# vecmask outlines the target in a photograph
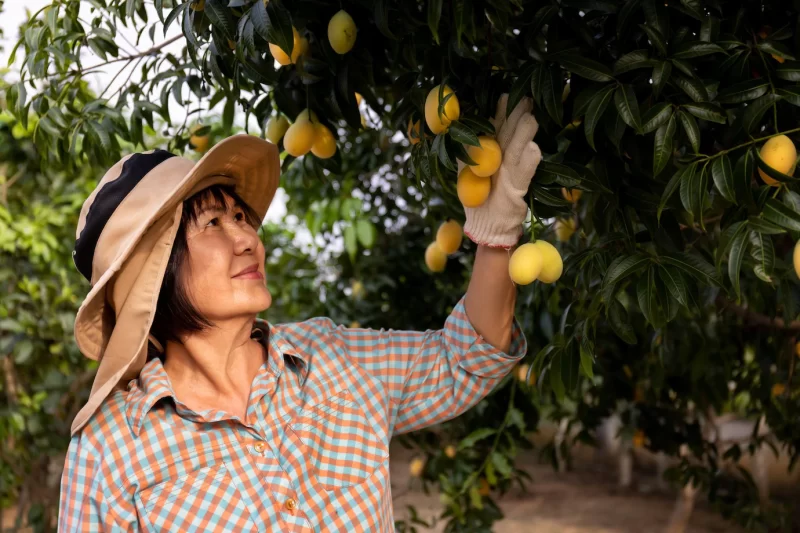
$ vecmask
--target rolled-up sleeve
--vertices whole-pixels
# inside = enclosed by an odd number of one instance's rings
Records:
[[[392,433],[397,434],[420,429],[456,417],[476,404],[489,393],[526,353],[527,342],[516,318],[512,325],[511,344],[508,353],[496,349],[478,334],[467,317],[463,296],[448,317],[443,328],[438,330],[412,331],[358,329],[339,327],[336,330],[348,353],[358,364],[383,382],[388,389],[393,404]]]

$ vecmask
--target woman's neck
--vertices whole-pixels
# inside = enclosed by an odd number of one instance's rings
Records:
[[[165,351],[165,369],[177,398],[194,410],[219,409],[244,418],[252,382],[266,355],[264,348],[259,342],[250,338],[254,319],[239,320],[216,324],[208,330],[186,336],[181,343],[168,341]]]

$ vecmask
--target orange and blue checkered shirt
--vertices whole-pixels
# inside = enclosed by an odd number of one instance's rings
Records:
[[[440,330],[416,331],[377,330],[339,327],[326,317],[276,326],[258,320],[267,355],[252,384],[245,419],[218,410],[192,411],[176,397],[160,359],[151,359],[125,390],[116,390],[70,442],[62,481],[58,531],[105,531],[192,532],[196,531],[311,532],[394,532],[388,453],[390,437],[453,418],[473,406],[493,388],[526,352],[526,340],[515,320],[509,354],[496,349],[479,336],[467,318],[462,297]]]

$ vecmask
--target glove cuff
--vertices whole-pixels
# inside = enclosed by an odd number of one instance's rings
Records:
[[[476,209],[469,213],[464,228],[464,232],[471,240],[477,244],[491,247],[509,249],[516,245],[522,235],[523,231],[521,222],[525,216],[526,209],[523,204],[521,212],[516,206],[503,212],[492,212]]]

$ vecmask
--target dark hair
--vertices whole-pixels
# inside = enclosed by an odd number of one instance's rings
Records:
[[[213,326],[194,306],[185,288],[186,260],[189,252],[186,236],[186,226],[191,223],[195,223],[203,207],[207,205],[227,211],[229,207],[226,201],[226,196],[233,200],[233,205],[241,207],[249,224],[257,230],[262,224],[259,215],[237,194],[232,186],[222,185],[214,185],[200,191],[184,201],[181,221],[168,262],[160,290],[154,319],[150,332],[164,348],[169,340],[178,341],[180,337],[189,333],[202,331]],[[148,349],[148,361],[154,357],[164,357],[151,343]]]

